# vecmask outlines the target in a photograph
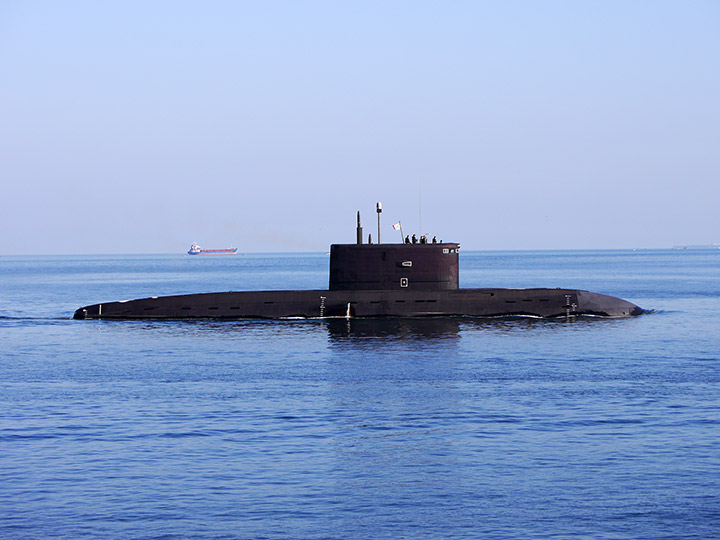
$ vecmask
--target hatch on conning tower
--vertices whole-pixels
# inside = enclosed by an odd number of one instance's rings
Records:
[[[458,256],[459,243],[417,244],[362,244],[362,230],[358,211],[357,222],[357,238],[355,244],[331,244],[330,256],[329,290],[453,290],[459,288]]]

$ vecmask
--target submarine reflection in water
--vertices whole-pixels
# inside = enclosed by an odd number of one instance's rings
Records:
[[[452,317],[427,317],[425,318],[352,318],[346,319],[338,318],[328,319],[324,321],[329,337],[332,341],[340,341],[344,342],[348,339],[379,338],[392,338],[400,340],[433,340],[456,339],[460,337],[461,319]]]
[[[583,316],[624,317],[639,315],[645,311],[633,303],[614,297],[582,290],[537,288],[531,289],[511,289],[495,288],[467,289],[459,288],[459,243],[379,244],[362,243],[362,230],[358,213],[357,240],[356,244],[335,244],[330,247],[329,290],[256,291],[205,293],[147,298],[95,304],[79,308],[74,315],[74,319],[262,319],[350,317],[431,317],[454,316],[486,317],[523,316],[546,318]],[[378,204],[378,220],[382,208]]]
[[[594,321],[590,318],[576,317],[548,319],[544,318],[518,317],[481,318],[469,317],[426,317],[424,318],[335,318],[318,321],[327,332],[330,343],[364,343],[374,346],[374,338],[382,338],[394,341],[406,341],[418,343],[437,342],[453,342],[460,339],[463,334],[478,332],[497,335],[508,335],[518,332],[529,332],[548,333],[567,326],[603,324],[616,324],[619,320],[606,318]],[[312,324],[308,321],[297,321],[301,324]],[[313,327],[311,331],[316,331],[318,327]]]

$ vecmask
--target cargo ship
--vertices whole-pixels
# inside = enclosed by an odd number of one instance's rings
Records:
[[[239,248],[232,248],[210,249],[202,249],[197,243],[193,243],[187,253],[190,255],[203,255],[226,254],[236,254]]]
[[[644,310],[631,302],[603,294],[582,290],[554,288],[513,289],[503,288],[459,288],[459,260],[460,244],[454,242],[382,244],[380,240],[380,224],[381,206],[378,202],[378,234],[376,244],[370,238],[364,243],[359,211],[357,217],[356,243],[352,244],[333,244],[330,249],[329,266],[329,288],[325,290],[235,291],[176,295],[94,304],[76,309],[74,319],[279,319],[353,317],[508,317],[566,318],[587,316],[616,318],[640,315]]]

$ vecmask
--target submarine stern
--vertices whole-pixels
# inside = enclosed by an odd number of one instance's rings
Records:
[[[99,308],[100,304],[96,304],[79,308],[75,311],[73,315],[73,319],[78,320],[82,320],[96,318],[100,317],[100,312]]]

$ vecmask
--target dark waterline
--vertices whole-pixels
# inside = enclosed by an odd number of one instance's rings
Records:
[[[99,301],[188,292],[326,287],[328,259],[320,255],[196,258],[175,256],[101,257],[3,257],[0,261],[0,400],[4,413],[0,419],[0,537],[7,538],[699,538],[720,538],[718,315],[720,311],[720,252],[641,251],[462,254],[461,287],[577,287],[622,297],[656,312],[631,319],[558,321],[460,319],[261,321],[74,321],[69,318],[78,306]]]

